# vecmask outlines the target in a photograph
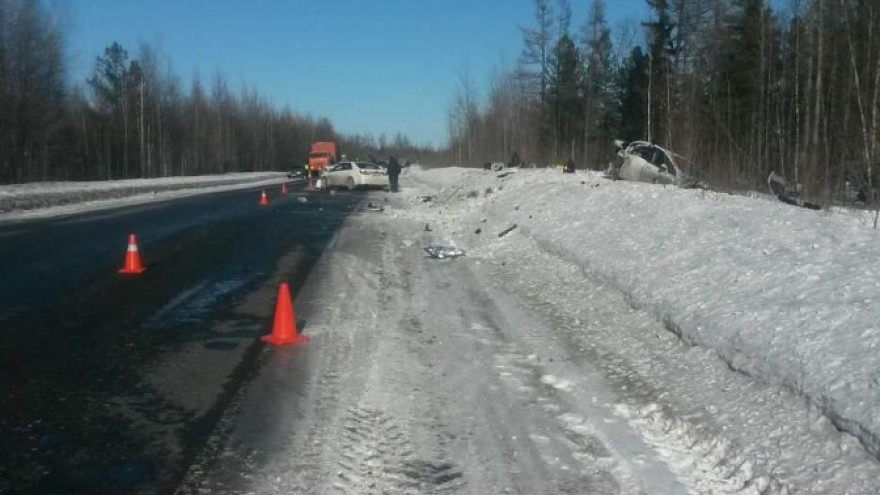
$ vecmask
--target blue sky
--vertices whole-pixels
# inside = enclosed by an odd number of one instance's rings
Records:
[[[197,71],[206,81],[219,70],[235,88],[244,81],[279,107],[287,106],[300,113],[329,118],[341,133],[385,133],[389,138],[400,130],[418,144],[442,145],[446,138],[446,113],[460,76],[466,70],[482,92],[493,72],[514,66],[523,46],[520,28],[534,25],[534,1],[530,0],[72,0],[65,5],[70,53],[70,74],[75,83],[86,79],[96,58],[112,41],[119,41],[133,56],[141,42],[158,42],[172,64],[173,71],[187,82]],[[648,14],[644,0],[606,0],[608,21],[613,29],[618,22],[637,22]],[[576,31],[585,19],[590,0],[572,0],[573,13],[572,28]]]

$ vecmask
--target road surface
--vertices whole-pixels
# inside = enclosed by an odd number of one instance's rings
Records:
[[[254,368],[260,347],[255,338],[268,331],[276,289],[283,278],[296,292],[361,195],[342,193],[333,196],[304,191],[301,184],[292,186],[288,196],[269,190],[270,206],[258,207],[259,190],[248,189],[45,220],[0,226],[0,334],[0,446],[0,493],[170,493],[236,388]],[[135,233],[147,272],[139,276],[120,276],[128,234]]]

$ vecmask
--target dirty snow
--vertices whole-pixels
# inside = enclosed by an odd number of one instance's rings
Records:
[[[847,384],[872,371],[870,317],[853,309],[875,284],[854,266],[871,266],[874,233],[858,213],[806,211],[766,200],[606,180],[595,174],[524,169],[501,177],[491,171],[411,168],[401,176],[402,193],[369,195],[385,202],[381,212],[366,208],[352,215],[301,291],[297,307],[311,341],[305,348],[266,350],[266,365],[251,386],[218,460],[196,463],[179,493],[483,494],[487,493],[700,494],[876,494],[880,488],[880,465],[871,450],[873,397],[848,394],[828,384]],[[466,255],[455,259],[433,259],[422,250],[430,245],[461,249]],[[822,297],[820,288],[834,295],[843,290],[853,301],[838,305],[839,297]]]
[[[813,445],[805,438],[767,447],[762,456],[792,457],[789,476],[814,483],[851,475],[869,480],[867,493],[880,489],[873,467],[857,475],[832,472],[831,464],[880,454],[880,326],[879,232],[872,229],[870,212],[814,211],[796,208],[772,200],[603,179],[596,173],[561,174],[555,171],[524,169],[501,178],[491,172],[451,169],[414,170],[409,180],[420,189],[407,191],[411,208],[397,215],[402,218],[414,216],[446,234],[446,243],[465,249],[469,256],[507,260],[505,287],[544,292],[538,298],[564,315],[574,315],[575,326],[587,327],[596,302],[589,290],[583,293],[584,280],[616,292],[632,308],[660,323],[665,332],[654,340],[662,340],[672,335],[688,348],[677,358],[698,364],[684,369],[650,369],[651,381],[665,374],[695,401],[685,409],[696,410],[714,398],[699,398],[691,379],[716,360],[747,378],[746,387],[770,387],[764,393],[789,395],[807,402],[805,427],[815,430],[842,430],[838,445]],[[700,433],[672,411],[675,405],[643,404],[636,408],[620,407],[617,412],[644,429],[650,441],[671,442],[701,452],[695,462],[708,453],[728,450],[730,445]],[[747,410],[722,409],[708,412],[726,417],[737,416],[756,433],[745,446],[778,441],[773,430],[796,429],[797,421],[775,425],[781,418],[760,417]],[[634,342],[613,351],[628,359],[663,359]],[[824,457],[811,474],[796,466]],[[513,223],[519,227],[502,242],[496,236]],[[824,487],[816,493],[846,493]],[[553,298],[545,292],[553,283]],[[429,194],[440,200],[423,201]],[[767,467],[780,470],[775,461]],[[561,378],[547,378],[558,385]],[[737,408],[737,400],[725,407]]]
[[[197,194],[252,187],[270,186],[286,180],[286,174],[278,172],[254,172],[204,176],[173,177],[108,181],[56,182],[39,182],[22,184],[0,185],[0,222],[32,219],[74,214],[82,212],[169,199]]]
[[[474,169],[410,167],[401,178],[402,193],[370,195],[385,200],[385,209],[353,215],[302,291],[311,296],[296,308],[312,338],[304,358],[278,350],[244,397],[239,425],[225,441],[219,464],[194,466],[183,493],[506,493],[874,494],[880,491],[880,358],[880,294],[878,236],[867,212],[801,210],[769,199],[607,180],[596,174],[524,169],[505,175]],[[443,260],[426,257],[423,249],[433,244],[462,249],[466,256]],[[300,385],[291,372],[314,379]]]

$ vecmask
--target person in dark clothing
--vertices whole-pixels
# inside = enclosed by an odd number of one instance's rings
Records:
[[[574,161],[570,158],[567,163],[564,170],[562,171],[565,173],[574,173],[575,171],[575,165]]]
[[[508,165],[510,167],[518,167],[520,166],[522,162],[517,152],[515,151],[512,155],[510,161]]]
[[[398,192],[398,179],[401,172],[401,167],[398,161],[395,156],[390,156],[389,159],[388,167],[389,183],[391,192]]]

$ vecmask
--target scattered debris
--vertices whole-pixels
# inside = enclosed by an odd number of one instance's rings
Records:
[[[372,211],[376,211],[380,212],[384,211],[384,206],[380,205],[375,205],[371,202],[367,204],[367,208]]]
[[[482,232],[481,228],[477,228],[474,232],[476,234],[480,234]]]
[[[423,229],[427,232],[430,232],[431,231],[431,227],[430,229],[429,224],[426,223],[425,225],[425,229]]]
[[[303,203],[304,203],[308,202],[308,198],[304,196],[298,196],[297,199],[298,202]]]
[[[506,235],[512,231],[517,228],[517,224],[513,224],[498,234],[498,237],[502,237]]]
[[[510,175],[515,172],[509,171],[496,175],[497,178],[502,178],[506,177]]]
[[[423,196],[419,197],[423,203],[425,203],[433,201],[433,196]]]
[[[465,187],[466,183],[463,183],[456,188],[445,198],[444,202],[447,202],[453,197],[464,187]]]
[[[460,248],[437,245],[431,245],[423,249],[431,256],[438,259],[453,259],[465,255],[464,251]]]

